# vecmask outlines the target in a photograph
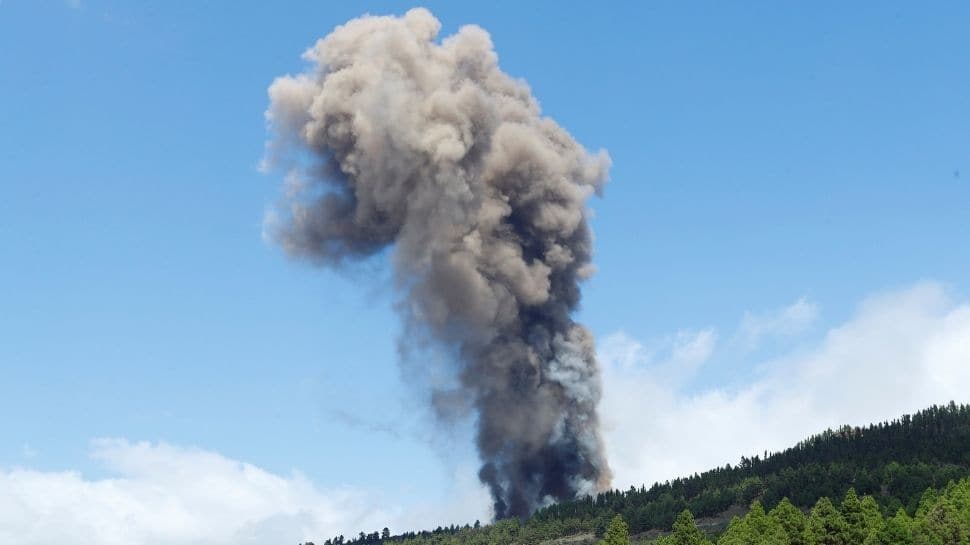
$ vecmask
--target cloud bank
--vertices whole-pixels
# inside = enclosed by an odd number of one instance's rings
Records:
[[[691,390],[690,378],[717,359],[716,330],[682,332],[659,343],[644,343],[619,333],[604,340],[599,354],[604,366],[604,399],[602,410],[607,444],[619,487],[664,480],[738,461],[741,456],[782,449],[813,433],[843,424],[859,425],[895,417],[937,403],[970,401],[970,302],[954,303],[940,284],[927,283],[867,298],[848,321],[831,329],[817,342],[797,345],[786,355],[762,363],[759,373],[739,388]],[[817,306],[803,299],[778,312],[744,315],[738,334],[747,344],[768,336],[790,336],[805,330],[818,312]]]
[[[91,454],[114,476],[101,479],[89,479],[74,471],[46,472],[16,468],[0,472],[0,543],[24,545],[75,544],[98,545],[152,545],[291,544],[308,540],[322,541],[327,537],[363,529],[369,532],[388,526],[397,529],[438,525],[443,520],[466,520],[487,508],[489,497],[476,481],[471,466],[466,479],[458,474],[450,503],[434,505],[413,504],[406,509],[381,507],[388,503],[376,495],[350,487],[322,490],[299,473],[284,476],[208,451],[165,444],[106,439],[92,442]]]

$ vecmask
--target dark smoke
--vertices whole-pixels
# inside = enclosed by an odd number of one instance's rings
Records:
[[[303,156],[303,163],[287,196],[287,211],[275,222],[274,235],[288,252],[331,267],[372,255],[391,245],[406,330],[419,333],[454,351],[461,394],[477,413],[477,443],[483,463],[479,476],[493,494],[496,517],[525,516],[544,503],[606,488],[611,479],[598,429],[597,407],[601,385],[591,334],[570,317],[580,301],[579,282],[591,274],[591,241],[584,201],[605,184],[610,161],[605,151],[592,156],[550,118],[545,118],[526,84],[502,73],[488,33],[471,25],[437,43],[440,24],[426,9],[414,9],[402,17],[361,17],[335,29],[304,55],[315,65],[309,73],[278,78],[269,89],[271,103],[267,115],[276,139],[270,144],[270,157]],[[447,412],[448,402],[436,406]]]

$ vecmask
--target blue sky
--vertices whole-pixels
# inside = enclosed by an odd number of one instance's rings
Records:
[[[393,297],[380,264],[355,278],[293,262],[261,237],[264,212],[279,198],[283,175],[257,171],[265,140],[266,89],[275,77],[305,69],[300,53],[338,24],[364,13],[401,14],[412,4],[312,2],[159,2],[3,0],[0,6],[0,410],[0,468],[26,467],[43,473],[75,469],[91,480],[111,476],[113,469],[91,455],[91,440],[108,437],[195,447],[284,476],[297,469],[322,490],[345,485],[379,491],[388,505],[409,505],[417,497],[446,497],[456,473],[473,475],[474,457],[464,429],[437,434],[396,364]],[[960,2],[825,3],[803,8],[758,1],[744,4],[660,2],[569,7],[560,2],[431,3],[424,4],[443,22],[442,37],[471,22],[491,32],[504,71],[527,80],[545,110],[589,149],[607,148],[614,162],[604,198],[593,200],[597,274],[585,287],[581,319],[601,338],[671,354],[713,332],[724,350],[708,350],[704,371],[678,383],[686,399],[762,379],[766,363],[823,353],[832,331],[862,323],[886,300],[940,318],[961,317],[970,284],[970,57],[970,5]],[[735,341],[753,322],[779,338],[740,350]],[[785,310],[803,298],[810,307],[803,324],[776,327]],[[675,356],[637,357],[661,365],[679,365]],[[892,417],[897,406],[881,406],[878,417]]]

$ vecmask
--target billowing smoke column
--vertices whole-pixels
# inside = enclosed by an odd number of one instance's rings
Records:
[[[601,387],[591,334],[570,317],[580,301],[579,282],[591,274],[591,237],[583,203],[606,182],[610,160],[604,151],[592,156],[550,118],[544,118],[527,85],[501,72],[488,33],[472,25],[439,42],[435,40],[441,24],[425,9],[414,9],[402,17],[361,17],[335,29],[304,55],[315,65],[307,74],[279,78],[271,85],[268,118],[275,136],[270,155],[302,156],[303,183],[290,188],[287,211],[275,227],[275,236],[289,253],[330,266],[368,257],[391,245],[406,329],[448,348],[454,356],[460,392],[477,414],[477,442],[482,462],[480,477],[493,494],[496,517],[525,516],[544,503],[602,489],[611,479],[598,430],[597,406]]]

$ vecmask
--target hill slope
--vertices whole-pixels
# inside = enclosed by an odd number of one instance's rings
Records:
[[[547,540],[593,533],[601,536],[613,515],[621,514],[634,534],[669,529],[685,509],[699,517],[715,517],[732,509],[737,513],[758,499],[760,508],[771,510],[786,497],[797,507],[807,509],[824,497],[842,499],[851,487],[860,495],[870,496],[883,514],[893,515],[901,508],[913,516],[927,488],[941,489],[949,483],[970,476],[970,405],[951,404],[933,407],[898,419],[864,427],[844,427],[815,435],[782,452],[743,458],[735,467],[731,465],[652,486],[612,491],[540,509],[525,521],[503,520],[489,525],[439,528],[432,531],[410,532],[392,536],[388,531],[360,535],[355,539],[331,538],[324,545],[367,545],[396,542],[411,545],[459,543],[501,545],[515,543],[532,544]]]

